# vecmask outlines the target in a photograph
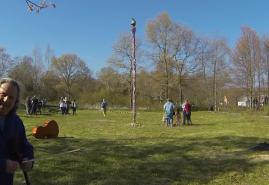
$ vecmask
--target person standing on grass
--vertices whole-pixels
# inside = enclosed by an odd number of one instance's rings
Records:
[[[184,110],[185,108],[185,103],[186,102],[182,103],[181,108],[182,106],[182,117],[183,117],[182,121],[182,125],[185,125],[186,119],[186,115]]]
[[[191,116],[191,104],[190,104],[188,99],[187,99],[184,104],[183,113],[183,125],[185,125],[187,119],[187,124],[190,125],[192,125]]]
[[[176,119],[178,126],[180,126],[181,116],[180,112],[181,106],[182,105],[178,104],[175,109],[175,113]]]
[[[64,115],[65,111],[64,108],[65,110],[63,98],[61,96],[59,103],[59,107],[62,115]]]
[[[74,99],[71,103],[72,113],[72,115],[75,115],[76,113],[77,105],[75,100]]]
[[[172,100],[168,98],[166,103],[164,104],[163,109],[165,114],[166,126],[169,127],[167,126],[173,127],[173,119],[175,106],[172,102]]]
[[[31,104],[32,106],[31,101],[31,99],[28,95],[25,102],[26,112],[26,114],[29,115],[31,114]]]
[[[28,141],[26,137],[25,130],[24,126],[22,121],[16,113],[17,108],[19,104],[20,93],[20,89],[19,85],[15,80],[8,78],[4,78],[0,80],[0,185],[13,185],[13,179],[16,169],[21,168],[24,172],[31,170],[33,166],[33,157],[34,159],[33,147]]]
[[[105,100],[104,98],[101,103],[101,109],[103,113],[103,116],[106,117],[106,113],[108,104]]]

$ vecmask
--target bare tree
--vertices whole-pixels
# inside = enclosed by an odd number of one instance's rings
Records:
[[[38,90],[36,86],[36,79],[35,79],[33,74],[39,73],[36,70],[35,66],[33,64],[33,58],[28,56],[24,56],[21,60],[20,58],[19,61],[11,70],[10,69],[9,76],[19,81],[23,84],[25,94],[32,95],[38,93]]]
[[[133,49],[132,42],[132,38],[131,34],[123,33],[125,34],[121,34],[118,40],[113,46],[113,53],[112,57],[108,60],[109,65],[115,68],[119,71],[125,76],[124,80],[127,81],[129,87],[130,99],[130,110],[132,107],[132,83],[131,79],[132,73],[132,69],[133,53],[132,55]],[[141,42],[137,38],[136,45],[136,60],[139,64],[140,59],[142,55],[142,52],[140,48],[141,46]]]
[[[267,81],[267,97],[269,97],[269,37],[265,37],[263,40],[263,48],[264,64],[264,71],[266,76],[265,77]]]
[[[210,58],[211,60],[211,54],[210,39],[208,38],[202,38],[200,37],[198,42],[198,46],[196,52],[197,52],[195,58],[197,66],[196,72],[197,72],[199,84],[197,85],[203,87],[199,89],[200,93],[201,91],[199,99],[200,98],[204,99],[203,100],[203,105],[210,106],[211,106],[212,102],[211,98],[209,95],[211,91],[211,84],[209,72],[211,67]]]
[[[260,66],[261,54],[260,44],[259,37],[255,31],[248,27],[243,27],[242,30],[242,35],[237,43],[234,53],[233,61],[235,66],[236,72],[237,77],[243,82],[242,84],[243,86],[246,90],[246,94],[250,104],[250,108],[253,108],[253,99],[255,95],[255,86],[256,82],[255,79],[257,72],[258,66]]]
[[[183,81],[183,76],[189,73],[193,73],[196,67],[195,62],[195,58],[197,51],[199,41],[191,30],[183,26],[178,24],[174,24],[172,39],[171,46],[172,53],[173,67],[175,69],[177,77],[177,83],[179,98],[180,101],[183,102],[183,94],[182,89],[183,89],[182,85]]]
[[[220,79],[218,76],[222,78],[221,73],[226,70],[224,69],[228,66],[226,64],[228,53],[229,55],[229,49],[225,41],[226,40],[220,39],[214,39],[216,40],[212,40],[211,45],[212,49],[211,52],[212,50],[211,56],[212,54],[211,60],[212,64],[213,80],[213,86],[212,90],[214,105],[214,111],[217,111],[218,109],[219,102],[218,99],[218,89],[219,91],[218,83]]]
[[[165,98],[169,98],[169,83],[171,67],[172,58],[171,57],[171,44],[173,37],[173,24],[168,14],[167,13],[163,13],[156,18],[156,20],[150,21],[147,26],[147,37],[153,48],[154,61],[163,69],[164,78],[162,80],[165,82],[161,82],[164,86],[165,94]]]
[[[9,70],[13,67],[14,63],[14,62],[11,58],[9,54],[7,53],[5,48],[0,48],[0,77],[1,77],[7,74]]]
[[[71,91],[74,84],[78,77],[80,77],[84,75],[88,76],[90,73],[90,71],[85,62],[76,55],[74,54],[65,54],[58,58],[54,57],[52,60],[52,64],[51,68],[55,73],[58,77],[65,87],[65,89],[66,93],[69,98],[71,97]]]
[[[54,50],[49,46],[51,45],[47,45],[45,52],[45,57],[44,55],[45,59],[44,57],[45,61],[45,64],[47,67],[48,70],[51,63],[51,60],[54,55]]]
[[[33,80],[34,84],[34,89],[39,90],[40,88],[40,81],[42,77],[42,76],[45,71],[44,67],[42,54],[40,48],[36,47],[35,47],[32,52],[32,64],[34,68],[34,69],[31,75],[33,76],[34,82]]]

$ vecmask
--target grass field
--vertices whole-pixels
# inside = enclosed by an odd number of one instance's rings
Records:
[[[31,128],[38,125],[42,125],[44,121],[53,119],[58,122],[60,129],[59,137],[55,139],[38,140],[31,136],[27,136],[34,146],[36,160],[34,169],[29,174],[32,185],[199,185],[269,185],[269,151],[253,151],[249,149],[259,143],[269,141],[269,117],[252,113],[227,113],[193,112],[192,117],[194,125],[181,127],[167,128],[161,123],[162,116],[161,112],[138,112],[137,121],[143,125],[139,127],[130,127],[131,116],[128,112],[112,111],[104,118],[100,111],[78,110],[77,116],[45,115],[27,117],[21,114],[27,130],[27,134],[31,134]],[[23,184],[24,178],[19,170],[15,177],[15,185]],[[68,152],[76,149],[76,152]]]

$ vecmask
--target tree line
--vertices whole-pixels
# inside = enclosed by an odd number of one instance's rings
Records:
[[[241,35],[238,39],[234,48],[230,48],[224,38],[210,38],[201,36],[186,26],[171,19],[168,13],[162,13],[153,20],[148,21],[145,32],[148,39],[144,40],[138,38],[136,46],[136,59],[138,63],[137,80],[137,106],[150,108],[159,107],[168,97],[181,104],[187,97],[193,104],[206,109],[211,106],[215,111],[224,106],[235,107],[239,99],[245,95],[251,102],[254,97],[260,100],[263,94],[269,96],[269,37],[257,34],[255,30],[247,26],[241,27]],[[4,47],[0,48],[0,77],[8,76],[17,80],[21,83],[24,89],[22,98],[33,95],[44,97],[49,101],[56,102],[63,96],[76,99],[79,104],[85,106],[90,106],[100,102],[104,97],[108,100],[110,105],[129,107],[131,100],[131,82],[132,38],[131,33],[122,33],[112,47],[112,55],[107,61],[107,66],[98,71],[94,77],[84,60],[75,54],[67,53],[59,57],[54,56],[52,47],[48,46],[43,55],[40,49],[34,48],[31,56],[17,57],[10,56]]]

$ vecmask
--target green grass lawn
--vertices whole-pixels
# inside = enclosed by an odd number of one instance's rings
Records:
[[[27,117],[21,114],[28,134],[30,134],[33,126],[42,125],[44,121],[53,119],[58,122],[60,129],[59,137],[55,139],[48,139],[40,140],[28,135],[29,141],[34,145],[36,161],[34,169],[29,174],[32,185],[196,185],[200,184],[213,185],[269,185],[269,151],[253,151],[248,149],[259,143],[269,141],[269,118],[253,113],[227,113],[193,112],[192,117],[194,125],[170,128],[166,128],[162,123],[162,112],[137,112],[137,122],[143,126],[134,128],[130,126],[131,120],[131,113],[118,111],[108,112],[107,117],[103,117],[100,111],[79,110],[77,116],[45,115]],[[21,171],[16,171],[15,184],[23,184],[23,177]],[[76,152],[68,153],[68,151],[80,149]]]

